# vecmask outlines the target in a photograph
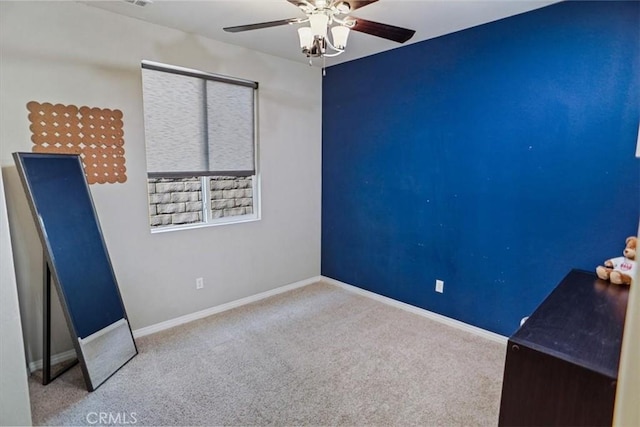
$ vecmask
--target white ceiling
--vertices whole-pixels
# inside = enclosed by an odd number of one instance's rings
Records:
[[[288,25],[237,33],[223,32],[223,27],[256,23],[305,16],[298,8],[285,0],[156,0],[143,7],[120,1],[85,1],[81,2],[91,6],[172,28],[299,62],[307,63],[308,59],[300,52],[296,25]],[[421,41],[536,9],[554,3],[559,0],[381,0],[353,12],[352,16],[416,30],[416,34],[405,45]],[[399,47],[403,45],[373,36],[352,31],[345,53],[335,58],[327,58],[327,66],[359,58]],[[322,65],[321,61],[315,60],[316,65]]]

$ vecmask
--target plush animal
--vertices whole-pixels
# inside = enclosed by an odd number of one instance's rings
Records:
[[[637,237],[633,236],[626,239],[626,246],[623,252],[624,256],[611,259],[605,261],[603,266],[597,266],[596,271],[598,277],[604,280],[609,280],[613,283],[630,285],[632,283],[636,270],[636,263],[635,259],[636,255]]]

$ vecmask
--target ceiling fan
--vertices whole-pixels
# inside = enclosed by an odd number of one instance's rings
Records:
[[[352,11],[376,2],[377,0],[285,0],[300,8],[307,17],[301,18],[292,18],[246,25],[222,28],[226,31],[233,33],[285,25],[309,23],[309,26],[303,26],[298,29],[301,50],[312,62],[312,58],[336,56],[344,52],[350,30],[357,31],[401,43],[408,41],[415,34],[413,30],[367,20],[349,15]],[[329,29],[332,37],[330,41],[328,35]]]

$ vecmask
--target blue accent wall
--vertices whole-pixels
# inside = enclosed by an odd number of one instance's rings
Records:
[[[621,256],[625,238],[637,233],[640,210],[640,161],[634,157],[640,113],[640,2],[563,2],[520,15],[329,68],[323,81],[322,274],[345,282],[507,336],[516,330],[522,317],[531,313],[573,267],[592,271],[607,258]],[[444,294],[434,293],[435,279],[445,280]]]

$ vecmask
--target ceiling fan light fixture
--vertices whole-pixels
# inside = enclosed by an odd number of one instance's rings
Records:
[[[336,48],[342,50],[346,48],[348,38],[350,30],[348,27],[340,25],[341,26],[335,26],[331,28],[331,31],[333,39],[333,43]]]
[[[313,37],[326,38],[327,34],[327,30],[329,18],[326,14],[322,13],[316,13],[309,16],[309,20],[311,28],[312,33]]]
[[[313,38],[312,31],[310,27],[299,27],[298,32],[300,44],[301,49],[306,50],[304,49],[308,50],[311,46],[313,42]]]

